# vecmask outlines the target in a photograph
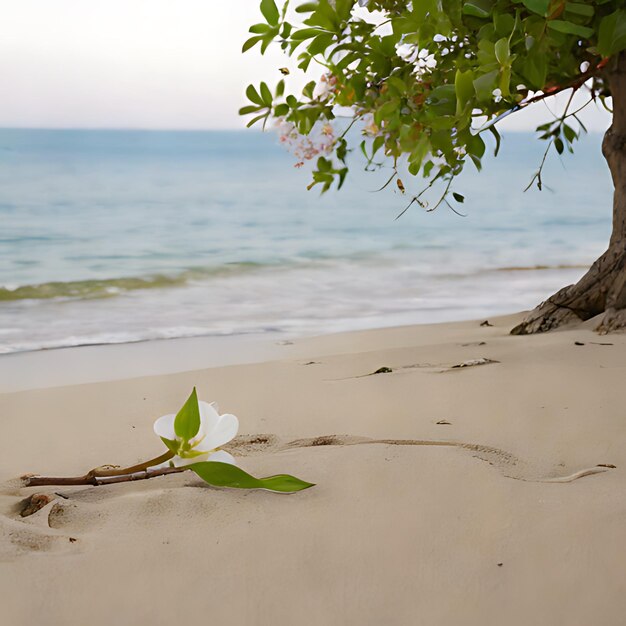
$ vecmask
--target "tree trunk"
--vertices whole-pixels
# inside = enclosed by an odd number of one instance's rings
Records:
[[[613,213],[613,227],[608,249],[591,267],[578,283],[563,288],[532,311],[521,324],[512,329],[511,334],[529,334],[547,331],[569,323],[583,321],[604,313],[596,330],[603,333],[626,328],[626,51],[622,51],[607,75],[613,101],[613,120],[604,137],[602,149],[610,170],[614,186]]]

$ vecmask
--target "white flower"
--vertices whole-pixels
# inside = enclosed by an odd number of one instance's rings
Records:
[[[367,114],[363,116],[362,121],[364,125],[363,127],[363,131],[366,135],[374,137],[380,133],[380,127],[375,123],[373,114]]]
[[[177,436],[174,428],[175,414],[164,415],[156,420],[154,424],[154,431],[161,439],[179,443],[177,454],[171,460],[151,468],[156,469],[167,467],[182,467],[194,463],[209,461],[214,461],[236,465],[235,459],[229,453],[218,449],[234,438],[238,432],[239,424],[237,417],[231,414],[219,415],[215,405],[202,401],[198,401],[200,417],[200,427],[198,433],[188,442]]]
[[[323,100],[327,99],[336,89],[337,79],[332,73],[327,73],[321,76],[313,91],[313,98]]]

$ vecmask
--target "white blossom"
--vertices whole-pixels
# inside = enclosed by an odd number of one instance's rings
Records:
[[[214,461],[236,465],[235,459],[229,453],[218,449],[233,439],[238,432],[239,424],[237,417],[231,414],[219,415],[214,404],[198,401],[200,417],[200,427],[198,433],[187,443],[175,434],[174,422],[176,415],[172,414],[165,415],[157,419],[154,424],[154,432],[162,439],[180,443],[178,454],[165,463],[155,466],[151,469],[167,467],[182,467],[194,463],[208,461]]]

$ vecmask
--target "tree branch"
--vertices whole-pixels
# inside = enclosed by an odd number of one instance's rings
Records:
[[[604,59],[603,59],[592,68],[589,69],[575,79],[562,86],[558,86],[533,97],[526,101],[522,101],[519,105],[520,108],[524,108],[532,103],[543,100],[556,95],[561,92],[571,88],[576,92],[588,79],[597,75],[598,71],[602,69],[606,63]]]

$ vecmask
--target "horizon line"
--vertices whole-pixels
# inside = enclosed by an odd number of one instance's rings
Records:
[[[0,131],[88,131],[92,132],[96,131],[127,132],[210,132],[232,132],[236,131],[259,132],[266,132],[258,129],[251,129],[243,127],[207,128],[197,128],[155,127],[95,126],[7,126],[0,124]]]
[[[148,133],[155,132],[205,133],[214,132],[240,132],[255,133],[259,134],[269,132],[269,130],[262,130],[253,128],[237,127],[215,128],[186,128],[166,127],[162,128],[156,127],[126,127],[122,126],[116,127],[80,126],[57,127],[35,126],[5,126],[0,124],[0,131],[31,131],[66,132],[70,131],[81,132],[144,132]],[[518,129],[503,129],[500,134],[536,133],[536,129]],[[606,130],[590,129],[585,134],[604,134]]]

